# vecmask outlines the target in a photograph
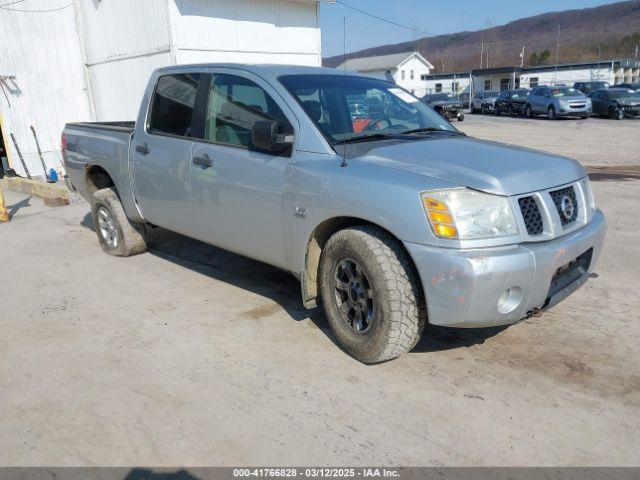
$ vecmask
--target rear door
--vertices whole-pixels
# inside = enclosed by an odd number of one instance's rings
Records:
[[[603,92],[601,91],[596,91],[591,94],[590,97],[592,101],[592,108],[594,113],[600,115],[604,113],[603,108],[603,101],[602,96]]]
[[[145,219],[154,224],[184,234],[189,234],[190,196],[191,188],[190,181],[192,138],[195,105],[199,82],[202,74],[196,72],[163,75],[158,78],[151,100],[145,123],[136,129],[132,145],[133,149],[132,157],[136,200]]]
[[[282,133],[293,133],[297,128],[297,121],[277,92],[259,77],[253,74],[232,69],[215,69],[207,76],[206,99],[198,134],[200,138],[194,142],[191,168],[193,229],[196,237],[208,243],[285,268],[289,264],[287,253],[289,223],[293,215],[290,189],[293,164],[292,148],[282,153],[271,153],[258,150],[252,145],[251,134],[254,122],[260,120],[279,120]]]

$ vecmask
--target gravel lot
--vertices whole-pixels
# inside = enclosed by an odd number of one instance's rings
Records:
[[[512,327],[470,331],[429,327],[417,349],[400,359],[377,366],[363,366],[336,348],[321,311],[305,311],[300,305],[298,284],[286,273],[175,235],[161,232],[151,252],[125,260],[101,253],[83,200],[59,209],[45,209],[37,199],[7,193],[14,219],[0,226],[2,287],[0,310],[0,465],[131,465],[640,465],[640,302],[636,286],[640,265],[640,165],[640,122],[520,120],[469,115],[460,129],[476,136],[549,150],[576,158],[589,167],[601,167],[593,188],[609,223],[608,239],[595,278],[550,312]]]

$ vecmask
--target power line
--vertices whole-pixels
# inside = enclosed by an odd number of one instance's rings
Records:
[[[434,34],[412,27],[398,23],[394,21],[381,17],[371,13],[364,10],[359,9],[350,5],[339,0],[336,0],[336,3],[368,16],[383,22],[402,28],[429,36],[434,36]]]
[[[26,0],[17,0],[15,1],[0,5],[0,7],[3,7],[15,4],[24,2]]]
[[[0,9],[8,11],[16,12],[31,13],[43,13],[60,11],[73,5],[70,3],[66,5],[57,8],[42,10],[28,10],[12,8],[6,8],[6,6],[15,3],[21,3],[18,1],[4,5],[0,5]],[[25,1],[21,0],[19,1]]]

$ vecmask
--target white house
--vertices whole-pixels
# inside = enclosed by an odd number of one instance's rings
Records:
[[[336,68],[351,71],[356,71],[367,75],[379,78],[392,80],[400,86],[414,93],[423,88],[424,82],[420,79],[427,74],[435,67],[418,52],[406,52],[396,54],[348,59]]]
[[[13,135],[29,170],[35,175],[43,174],[31,126],[35,128],[47,167],[60,168],[59,138],[64,124],[71,121],[134,120],[142,95],[152,69],[163,66],[199,62],[222,62],[321,65],[321,44],[318,0],[24,0],[18,3],[2,2],[0,10],[0,88],[0,146],[8,152],[8,163],[21,175],[23,170],[11,137]]]

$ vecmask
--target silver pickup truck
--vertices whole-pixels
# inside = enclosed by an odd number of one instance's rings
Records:
[[[347,352],[364,363],[376,363],[397,357],[415,347],[427,322],[441,326],[482,327],[512,324],[547,309],[568,296],[587,280],[601,251],[606,229],[603,214],[597,209],[586,172],[576,161],[536,151],[469,138],[404,89],[385,81],[328,69],[303,67],[208,64],[158,69],[150,78],[136,123],[73,123],[66,126],[61,139],[69,184],[89,201],[100,246],[109,254],[126,256],[146,251],[145,233],[152,224],[290,271],[300,280],[303,304],[310,308],[321,303],[337,340]]]

